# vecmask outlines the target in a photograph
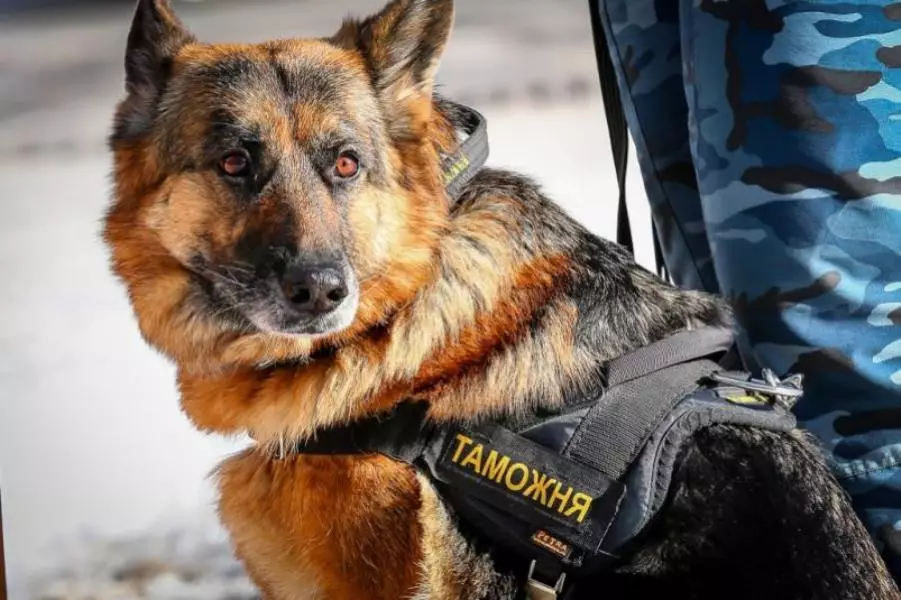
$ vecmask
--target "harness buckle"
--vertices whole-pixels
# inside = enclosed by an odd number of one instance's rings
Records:
[[[777,404],[787,410],[791,410],[803,394],[802,386],[803,376],[799,374],[794,374],[784,379],[780,380],[770,368],[763,368],[761,372],[763,380],[750,378],[745,379],[728,375],[722,372],[712,373],[711,378],[719,383],[759,393],[773,398]]]
[[[566,573],[561,573],[555,585],[552,587],[533,578],[533,574],[536,566],[536,560],[533,559],[530,565],[525,586],[526,598],[529,600],[557,600],[558,596],[562,591],[564,585]]]

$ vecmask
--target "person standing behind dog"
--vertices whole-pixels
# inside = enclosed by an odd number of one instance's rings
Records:
[[[819,438],[856,509],[877,542],[894,577],[901,581],[901,119],[901,3],[871,0],[602,0],[591,5],[604,28],[629,128],[636,146],[665,265],[676,285],[724,294],[733,304],[741,329],[742,355],[750,369],[766,366],[780,374],[803,373],[806,393],[795,409],[801,424]]]

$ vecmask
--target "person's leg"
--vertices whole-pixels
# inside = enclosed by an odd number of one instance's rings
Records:
[[[691,147],[702,200],[703,216],[721,289],[735,307],[752,360],[782,373],[803,372],[806,393],[796,409],[802,424],[820,438],[857,509],[878,542],[897,579],[901,574],[901,485],[901,159],[901,4],[866,0],[727,0],[681,0],[682,46],[691,129]]]
[[[675,284],[686,289],[705,289],[716,293],[718,288],[711,261],[689,146],[688,111],[684,91],[681,54],[678,3],[671,0],[600,0],[600,14],[607,36],[609,50],[616,70],[629,129],[635,143],[644,182],[651,206],[652,219],[659,236],[666,265]]]

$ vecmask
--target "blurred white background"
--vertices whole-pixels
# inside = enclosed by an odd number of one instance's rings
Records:
[[[109,273],[98,224],[108,200],[110,160],[104,144],[114,104],[122,88],[122,56],[133,4],[130,0],[95,2],[74,0],[59,8],[16,12],[0,19],[0,430],[0,483],[12,600],[27,598],[131,597],[26,585],[38,575],[78,570],[83,578],[103,577],[87,540],[130,540],[133,552],[151,548],[144,535],[190,528],[215,538],[209,471],[224,456],[244,442],[203,436],[192,429],[178,408],[172,367],[142,342],[122,289]],[[533,176],[575,217],[604,238],[615,236],[616,188],[598,83],[586,1],[572,0],[457,0],[457,26],[440,72],[443,94],[478,108],[488,119],[492,153],[488,164],[516,169]],[[381,8],[382,0],[256,0],[248,1],[173,2],[188,27],[208,40],[257,41],[265,38],[330,34],[346,13],[364,15]],[[633,150],[629,176],[630,207],[639,261],[650,266],[652,259],[648,211]],[[0,0],[0,9],[9,11],[22,0]],[[123,569],[126,549],[114,550]],[[181,597],[200,597],[197,590]]]

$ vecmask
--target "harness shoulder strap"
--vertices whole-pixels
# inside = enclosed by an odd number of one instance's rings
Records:
[[[566,455],[597,469],[612,479],[620,479],[646,444],[647,440],[661,422],[685,396],[697,389],[701,380],[715,372],[719,367],[715,361],[699,360],[689,363],[666,367],[642,378],[629,381],[611,388],[588,413],[566,449]]]
[[[600,400],[588,411],[563,454],[599,470],[612,479],[620,479],[641,451],[650,435],[679,402],[698,387],[701,381],[720,369],[718,362],[710,359],[725,354],[731,344],[732,336],[730,331],[716,327],[680,333],[638,350],[611,362],[607,370],[608,388]]]

